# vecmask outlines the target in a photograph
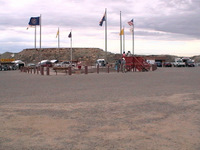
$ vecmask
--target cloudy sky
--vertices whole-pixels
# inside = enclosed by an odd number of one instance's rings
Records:
[[[120,53],[120,39],[119,35],[120,27],[120,10],[122,13],[122,23],[125,28],[125,51],[132,51],[132,40],[130,30],[130,26],[126,23],[134,17],[135,33],[135,54],[166,54],[186,56],[200,55],[200,0],[118,0],[0,0],[0,53],[8,52],[19,52],[26,48],[34,48],[34,29],[30,28],[26,31],[30,17],[36,17],[42,15],[42,48],[50,47],[54,48],[58,46],[56,35],[59,26],[60,29],[60,47],[70,47],[70,39],[67,37],[71,29],[73,33],[73,47],[92,47],[104,49],[104,25],[100,28],[99,23],[107,7],[108,41],[108,51],[115,53]],[[39,47],[39,26],[37,29],[37,47]]]

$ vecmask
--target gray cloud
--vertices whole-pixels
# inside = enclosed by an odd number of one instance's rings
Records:
[[[200,12],[200,1],[198,0],[148,0],[107,0],[59,0],[55,1],[43,0],[42,1],[38,0],[21,1],[17,1],[7,0],[0,0],[0,10],[1,8],[0,17],[0,30],[5,32],[3,37],[0,36],[0,42],[12,41],[21,42],[19,41],[27,42],[33,39],[22,38],[14,39],[18,37],[16,34],[14,38],[9,38],[18,32],[20,38],[20,34],[26,34],[25,29],[29,22],[30,17],[42,15],[42,25],[44,30],[48,27],[55,27],[55,32],[58,26],[67,29],[72,29],[82,31],[81,35],[90,36],[101,39],[102,37],[95,33],[100,30],[104,27],[99,27],[98,23],[102,17],[106,7],[108,14],[108,30],[119,30],[119,11],[122,11],[122,18],[123,24],[126,28],[130,28],[127,23],[130,19],[134,18],[135,30],[135,36],[147,40],[149,36],[151,39],[170,40],[181,40],[200,39],[200,32],[199,28],[200,24],[200,20],[199,16]],[[109,36],[118,38],[118,31],[110,31]],[[16,27],[24,29],[23,31],[18,30],[14,31]],[[87,33],[87,31],[91,31],[92,29],[94,33]],[[50,35],[54,31],[48,31]],[[5,33],[9,31],[10,35]],[[43,39],[47,41],[49,39]]]
[[[163,3],[161,8],[169,8],[171,9],[166,12],[162,12],[159,14],[146,17],[145,18],[141,17],[137,18],[136,27],[140,28],[144,28],[151,29],[157,31],[161,31],[171,33],[187,35],[194,38],[200,39],[200,32],[199,28],[200,24],[200,18],[198,17],[200,13],[200,9],[196,9],[200,7],[200,1],[196,1],[180,0],[171,0],[169,1],[165,1],[165,3]]]

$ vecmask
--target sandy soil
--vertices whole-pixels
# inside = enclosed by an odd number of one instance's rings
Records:
[[[160,68],[154,72],[148,72],[110,73],[64,76],[45,76],[21,73],[18,71],[8,72],[0,72],[0,150],[21,150],[25,149],[42,150],[113,150],[177,150],[200,150],[200,68]]]

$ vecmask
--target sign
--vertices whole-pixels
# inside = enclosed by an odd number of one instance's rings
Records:
[[[12,58],[7,58],[9,59],[0,59],[1,62],[11,62],[16,60]]]

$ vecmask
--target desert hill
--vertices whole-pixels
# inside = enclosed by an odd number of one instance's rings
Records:
[[[42,48],[41,50],[39,49],[25,49],[22,51],[18,53],[14,53],[14,57],[13,58],[17,60],[19,59],[20,60],[24,61],[25,63],[29,63],[31,62],[36,63],[40,61],[41,60],[54,60],[52,59],[60,60],[65,61],[63,60],[69,61],[71,57],[71,49],[69,48]],[[73,60],[77,61],[81,61],[94,62],[98,59],[106,57],[106,52],[101,49],[97,48],[73,48],[72,51],[73,56]],[[114,61],[115,57],[115,54],[108,52],[107,51],[107,60],[110,62]],[[1,58],[12,58],[13,54],[13,53],[7,52],[3,54],[2,53]]]
[[[7,52],[0,55],[2,59],[3,58],[13,58],[16,60],[21,60],[25,62],[26,63],[31,63],[29,62],[35,63],[39,62],[41,60],[52,60],[54,59],[64,61],[64,60],[69,61],[71,57],[71,49],[69,48],[42,48],[41,50],[39,49],[25,49],[18,53],[13,53]],[[78,61],[84,61],[90,63],[94,63],[97,59],[106,58],[106,52],[101,49],[97,48],[74,48],[72,49],[73,55],[73,60]],[[107,52],[107,60],[110,64],[111,63],[115,62],[116,59],[120,58],[121,55],[120,54],[116,54],[109,52]],[[147,56],[158,57],[165,57],[166,59],[166,61],[173,62],[176,57],[178,57],[179,56],[169,55],[149,55]],[[199,56],[196,56],[190,57],[196,61],[194,62],[200,62],[200,54]]]

